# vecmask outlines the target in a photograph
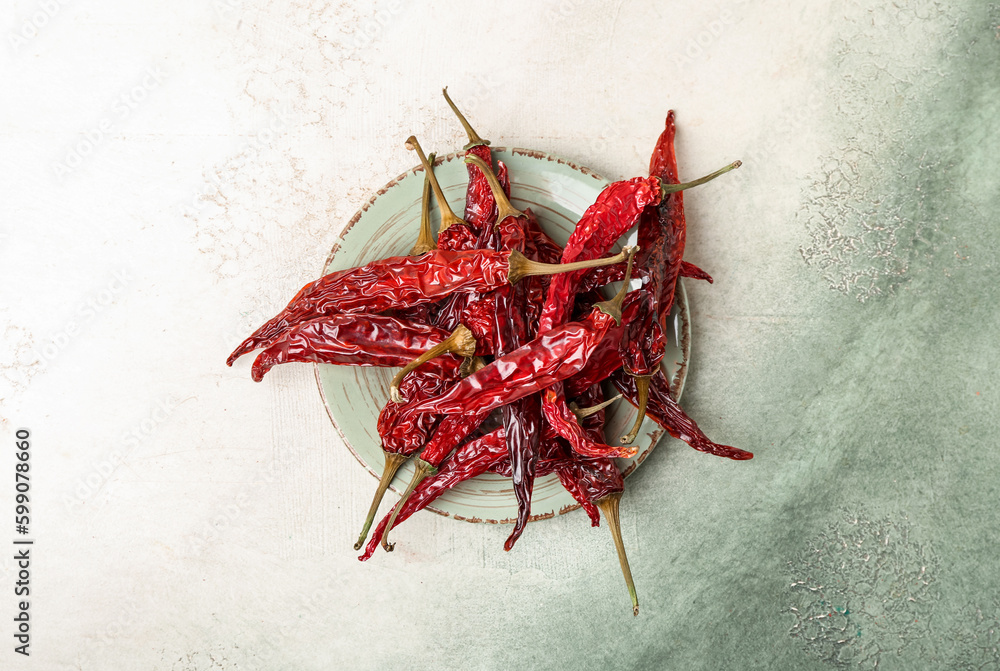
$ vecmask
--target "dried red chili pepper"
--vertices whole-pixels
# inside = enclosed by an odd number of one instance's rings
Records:
[[[660,197],[660,181],[655,178],[636,178],[614,183],[605,188],[594,203],[585,212],[564,247],[562,261],[574,261],[598,258],[609,251],[618,239],[634,225],[647,205],[659,203]],[[543,332],[565,321],[570,315],[578,282],[584,273],[574,273],[551,279],[539,326],[539,332]]]
[[[640,244],[648,248],[648,256],[644,261],[644,268],[648,269],[647,289],[653,294],[657,306],[658,320],[666,330],[666,320],[673,303],[676,282],[681,270],[686,237],[686,224],[683,206],[683,190],[705,183],[729,171],[740,167],[741,162],[737,161],[707,176],[685,184],[679,183],[674,140],[676,132],[674,111],[670,110],[667,116],[664,130],[659,137],[650,161],[650,175],[659,177],[663,186],[663,197],[658,207],[656,221],[640,227],[638,234]]]
[[[227,361],[229,365],[244,353],[266,345],[293,325],[328,314],[365,312],[374,313],[435,301],[455,292],[487,292],[519,281],[527,276],[571,272],[581,269],[619,262],[624,256],[570,264],[543,264],[531,261],[518,251],[498,252],[485,250],[458,252],[432,250],[418,257],[391,257],[356,268],[331,273],[303,287],[284,310],[260,327],[233,352]]]
[[[478,233],[493,226],[497,220],[496,204],[490,187],[484,175],[474,165],[467,165],[469,178],[464,216],[470,227]],[[469,141],[463,148],[466,152],[466,156],[475,156],[492,167],[492,153],[488,146],[490,142],[481,138],[451,99],[445,86],[442,92],[449,106],[467,133]],[[501,181],[506,177],[506,167],[502,165],[498,172],[502,172]],[[506,191],[509,195],[509,184]]]
[[[359,560],[364,561],[371,557],[385,533],[390,521],[402,523],[415,512],[421,510],[446,491],[459,483],[485,473],[492,464],[506,457],[505,437],[502,427],[460,447],[452,457],[443,463],[435,475],[422,481],[405,502],[401,501],[381,520]]]
[[[614,299],[597,304],[588,316],[581,322],[570,322],[543,334],[526,345],[495,361],[476,373],[464,379],[440,396],[422,403],[419,407],[428,412],[440,414],[454,414],[464,412],[482,412],[544,390],[579,371],[612,325],[621,323],[621,305],[625,295],[626,284]],[[585,437],[575,445],[571,436],[564,435],[575,449],[587,449],[592,456],[611,454],[634,455],[634,448],[586,445]],[[634,256],[634,248],[629,248],[629,256]],[[546,417],[553,423],[546,410]]]
[[[501,411],[511,469],[511,479],[518,506],[518,513],[514,527],[503,546],[509,552],[522,534],[530,514],[530,505],[536,467],[540,449],[540,430],[543,419],[538,395],[529,395],[502,406]],[[498,289],[495,293],[496,303],[494,326],[495,355],[501,357],[519,348],[530,339],[527,308],[528,296],[525,284]],[[497,212],[495,231],[490,243],[500,249],[513,249],[524,251],[528,241],[527,231],[528,219],[523,213],[512,206],[491,168],[477,156],[469,155],[464,161],[478,167],[491,189]]]
[[[251,378],[258,383],[274,365],[291,362],[311,362],[342,365],[395,367],[404,365],[424,351],[441,343],[448,337],[447,331],[425,324],[419,324],[382,315],[369,315],[359,319],[356,315],[329,315],[322,318],[301,323],[292,327],[258,355],[252,367]]]
[[[378,417],[377,427],[385,460],[382,474],[355,549],[361,547],[373,521],[379,505],[388,487],[399,468],[413,453],[420,449],[440,421],[440,417],[414,412],[414,407],[419,400],[440,392],[459,377],[459,366],[455,358],[442,359],[441,373],[430,369],[418,371],[406,379],[404,388],[413,401],[408,404],[387,403]]]
[[[533,393],[537,393],[557,382],[578,372],[586,363],[588,357],[600,342],[609,327],[615,323],[623,293],[613,299],[597,305],[585,321],[568,323],[541,335],[506,356],[498,358],[476,373],[463,379],[444,394],[420,405],[424,411],[439,414],[452,414],[490,410]]]
[[[737,448],[712,442],[701,430],[696,422],[686,415],[670,394],[669,384],[661,372],[651,378],[646,415],[655,421],[675,438],[682,440],[697,450],[718,456],[736,460],[746,460],[753,458],[753,453]],[[638,404],[638,391],[632,378],[621,371],[617,371],[610,376],[615,385],[634,406]]]

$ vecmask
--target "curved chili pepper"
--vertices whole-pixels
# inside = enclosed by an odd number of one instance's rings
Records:
[[[651,378],[646,415],[655,421],[672,436],[685,442],[696,450],[735,460],[745,460],[753,458],[754,453],[730,446],[714,443],[701,431],[696,422],[686,415],[670,394],[669,385],[661,372]],[[632,405],[638,405],[638,393],[634,379],[619,370],[612,374],[611,378],[615,385]]]
[[[505,550],[510,551],[523,532],[530,514],[530,504],[540,446],[540,428],[543,419],[538,395],[530,395],[501,406],[501,412],[511,468],[511,478],[519,512],[514,527],[504,545]],[[527,308],[527,287],[523,284],[497,289],[494,329],[497,356],[501,357],[520,347],[530,339]],[[511,205],[498,180],[488,165],[477,156],[471,155],[464,160],[477,167],[488,182],[495,203],[497,224],[490,243],[498,249],[514,249],[526,251],[528,218]]]
[[[467,169],[469,177],[464,217],[469,226],[478,232],[493,225],[497,218],[496,207],[492,192],[485,178],[475,167],[468,165]],[[465,145],[466,156],[475,155],[488,164],[492,166],[492,153],[488,146],[490,142],[481,138],[451,99],[446,87],[441,91],[447,103],[467,133],[469,143]]]
[[[622,359],[620,349],[623,337],[629,324],[637,320],[643,320],[649,324],[655,317],[655,309],[650,295],[640,288],[627,294],[622,307],[622,324],[609,329],[605,338],[591,356],[586,365],[580,372],[564,381],[565,395],[570,398],[583,394],[595,384],[607,379],[614,371],[622,367]]]
[[[233,352],[227,361],[229,365],[244,353],[265,345],[295,324],[329,314],[363,312],[376,313],[435,301],[454,292],[485,292],[516,283],[527,276],[572,272],[580,269],[620,262],[624,255],[591,261],[565,264],[543,264],[531,261],[515,250],[502,252],[484,250],[461,252],[432,250],[418,257],[391,257],[356,268],[331,273],[303,287],[284,310],[260,327]]]
[[[573,451],[581,455],[590,457],[613,456],[631,457],[637,452],[636,448],[616,448],[605,444],[600,440],[593,440],[587,435],[566,403],[563,383],[560,381],[546,389],[543,396],[542,407],[545,418],[562,437],[568,441]],[[623,322],[621,307],[631,278],[632,260],[631,254],[622,286],[615,300],[618,306],[615,315],[615,326],[621,326]],[[603,341],[621,339],[624,331],[620,334],[609,328],[605,332]],[[635,438],[632,432],[622,438],[622,442],[629,443]],[[612,332],[609,338],[608,331]]]
[[[438,414],[453,414],[465,412],[481,412],[498,407],[533,393],[537,393],[574,374],[582,368],[609,328],[620,320],[620,306],[624,296],[624,290],[613,299],[597,305],[583,322],[570,322],[543,334],[509,354],[498,358],[478,372],[463,379],[442,395],[420,404],[419,408],[426,412]],[[629,256],[634,252],[630,247]]]
[[[340,365],[395,367],[405,365],[415,356],[445,340],[449,335],[441,329],[425,324],[418,324],[386,316],[371,315],[361,319],[354,315],[330,315],[323,318],[304,322],[291,328],[258,355],[251,370],[251,378],[258,383],[273,366],[289,362],[313,362]]]
[[[507,454],[503,429],[499,428],[494,431],[464,445],[449,459],[445,461],[435,475],[422,481],[405,502],[401,500],[380,522],[368,543],[364,553],[358,560],[365,561],[371,557],[385,533],[390,521],[402,523],[415,512],[421,510],[446,491],[459,483],[485,473],[491,464],[504,458]]]
[[[619,238],[633,226],[646,206],[660,201],[660,181],[656,178],[636,178],[614,183],[605,188],[594,203],[584,213],[563,249],[562,261],[573,261],[598,258],[609,250]],[[574,273],[551,279],[538,330],[543,332],[565,321],[571,313],[577,285],[584,273]]]
[[[440,417],[413,412],[413,406],[420,400],[439,392],[459,377],[459,367],[453,359],[443,359],[444,370],[439,373],[429,369],[418,371],[404,382],[406,392],[414,400],[409,404],[386,403],[378,418],[377,427],[385,460],[383,471],[355,548],[359,549],[364,542],[385,492],[401,465],[422,446],[440,421]]]

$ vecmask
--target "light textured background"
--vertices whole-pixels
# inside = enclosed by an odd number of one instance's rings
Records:
[[[12,518],[13,432],[24,425],[33,432],[33,655],[28,661],[12,653],[13,552],[0,553],[0,669],[732,668],[999,668],[1000,580],[997,576],[998,350],[997,227],[1000,96],[1000,7],[982,2],[678,3],[515,1],[488,10],[461,3],[202,2],[90,2],[12,1],[2,20],[0,144],[0,520]],[[249,359],[225,368],[230,348],[319,270],[340,228],[371,193],[413,163],[401,140],[415,132],[429,150],[451,151],[465,141],[438,93],[443,84],[494,142],[564,155],[613,179],[643,173],[667,108],[677,109],[681,176],[695,177],[739,157],[745,168],[688,196],[688,258],[715,275],[715,286],[690,283],[695,355],[683,401],[710,437],[755,451],[748,464],[719,460],[668,441],[630,478],[621,516],[643,611],[632,619],[609,534],[576,513],[530,526],[513,554],[501,551],[506,530],[421,514],[398,529],[396,553],[359,564],[351,547],[375,484],[340,443],[320,403],[309,366],[278,368],[259,386],[248,379]]]

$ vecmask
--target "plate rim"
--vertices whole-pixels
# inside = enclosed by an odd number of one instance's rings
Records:
[[[686,291],[682,278],[678,276],[674,301],[678,306],[678,315],[681,321],[681,337],[677,344],[683,355],[678,369],[671,380],[671,392],[678,401],[684,388],[691,356],[691,336],[690,313]],[[419,164],[399,174],[370,196],[338,234],[335,242],[323,263],[321,274],[326,274],[326,270],[341,249],[341,243],[353,227],[376,201],[408,175],[424,172],[423,164]],[[501,152],[559,163],[579,173],[609,185],[611,181],[591,169],[564,158],[538,150],[513,147],[491,146],[492,151]],[[313,363],[314,375],[321,400],[327,415],[344,444],[359,464],[377,480],[382,476],[360,456],[336,420],[326,396],[320,373],[320,363]],[[657,424],[650,434],[650,446],[635,457],[628,467],[622,470],[623,479],[628,477],[644,461],[663,438],[665,430]],[[476,516],[468,517],[427,505],[424,509],[445,517],[472,523],[513,524],[517,518],[489,519]],[[529,515],[528,522],[534,522],[565,514],[581,508],[581,504],[575,502],[552,511]],[[465,151],[455,151],[435,158],[433,165],[437,166],[464,156]],[[402,492],[390,483],[388,489],[401,496]]]

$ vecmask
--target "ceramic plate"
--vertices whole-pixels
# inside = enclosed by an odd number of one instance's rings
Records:
[[[571,162],[531,150],[496,148],[493,154],[510,168],[512,205],[520,209],[531,208],[548,234],[561,245],[566,241],[579,218],[608,183],[606,179]],[[376,259],[407,254],[418,233],[424,171],[419,166],[403,174],[378,191],[347,225],[326,261],[325,272],[359,266]],[[389,383],[396,369],[383,368],[316,365],[316,378],[330,417],[347,446],[362,465],[377,479],[385,463],[376,426],[377,415],[388,400]],[[437,499],[428,509],[460,520],[493,523],[512,523],[516,515],[516,504],[509,478],[487,474],[460,484]],[[678,398],[683,386],[689,355],[689,322],[685,290],[678,282],[676,304],[670,320],[674,327],[663,364]],[[536,479],[532,499],[532,520],[549,518],[579,507],[554,474]],[[462,216],[468,175],[460,153],[437,159],[434,171],[453,210]],[[626,476],[642,462],[664,432],[647,418],[637,438],[638,455],[618,462]],[[607,415],[606,440],[611,445],[631,427],[637,412],[628,402],[619,401]],[[414,469],[409,462],[399,470],[391,488],[399,494],[411,477]]]

